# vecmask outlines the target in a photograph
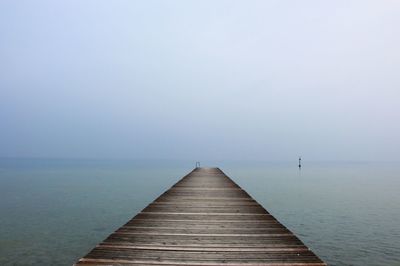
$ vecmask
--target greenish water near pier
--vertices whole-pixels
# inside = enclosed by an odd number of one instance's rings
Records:
[[[192,169],[194,162],[176,161],[59,160],[31,159],[0,159],[0,265],[70,265],[128,220]],[[400,163],[308,162],[304,160],[302,169],[298,170],[296,160],[291,163],[235,162],[202,162],[202,165],[218,166],[261,204],[281,222],[296,234],[305,244],[330,265],[400,265]]]

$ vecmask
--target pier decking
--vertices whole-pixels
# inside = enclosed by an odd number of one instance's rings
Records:
[[[84,257],[79,260],[76,265],[150,265],[154,266],[169,265],[215,266],[226,265],[241,265],[254,266],[258,265],[281,266],[293,265],[304,266],[308,265],[319,266],[326,265],[291,232],[271,215],[247,193],[235,183],[218,168],[196,168],[159,197],[131,220],[112,234]]]

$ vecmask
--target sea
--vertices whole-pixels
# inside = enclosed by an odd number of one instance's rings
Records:
[[[194,168],[196,162],[169,160],[109,160],[69,159],[20,159],[2,158],[0,162],[0,265],[71,265],[88,252],[98,243],[133,217],[157,197]],[[352,265],[357,266],[400,265],[400,162],[309,162],[303,157],[303,166],[300,171],[296,162],[225,161],[201,162],[202,166],[219,167],[261,204],[276,218],[293,232],[312,250],[329,265]]]

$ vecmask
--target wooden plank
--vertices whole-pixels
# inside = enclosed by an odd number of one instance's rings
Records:
[[[145,233],[156,233],[154,234],[163,233],[167,233],[171,234],[175,233],[194,234],[246,234],[251,233],[249,234],[283,233],[291,232],[285,228],[280,227],[266,228],[202,228],[180,227],[163,227],[159,226],[155,227],[143,227],[125,226],[115,231],[118,232]]]
[[[275,266],[297,265],[302,266],[321,266],[326,264],[322,261],[311,251],[289,230],[281,224],[247,193],[228,177],[219,168],[196,168],[150,204],[133,218],[106,239],[75,264],[80,265],[183,265],[204,266],[235,265],[260,266],[264,265]]]
[[[213,247],[211,248],[201,247],[173,246],[175,247],[157,246],[145,246],[131,245],[127,246],[114,243],[110,244],[100,244],[99,246],[103,247],[112,248],[116,247],[129,249],[148,250],[167,250],[184,251],[188,250],[189,251],[215,251],[213,252],[222,251],[237,251],[244,252],[248,251],[255,252],[274,252],[295,251],[301,251],[308,250],[308,248],[302,247],[272,247],[268,248],[246,247],[237,248],[227,247]]]
[[[251,263],[243,262],[239,263],[229,264],[229,262],[216,263],[208,262],[176,262],[166,261],[160,262],[162,261],[146,260],[128,260],[106,259],[97,259],[83,258],[76,264],[83,265],[117,265],[121,266],[130,265],[153,266],[166,266],[164,265],[173,266],[179,266],[183,265],[188,266],[219,266],[234,265],[257,266],[326,266],[326,264],[319,262],[311,263],[305,262],[307,263],[301,262],[277,262]]]

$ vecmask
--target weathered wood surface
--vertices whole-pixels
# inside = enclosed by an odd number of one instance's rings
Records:
[[[191,265],[195,266],[244,265],[250,266],[263,265],[275,266],[298,265],[320,266],[326,265],[291,232],[281,224],[243,190],[218,168],[196,168],[159,197],[131,220],[107,238],[84,257],[78,261],[76,265]]]

